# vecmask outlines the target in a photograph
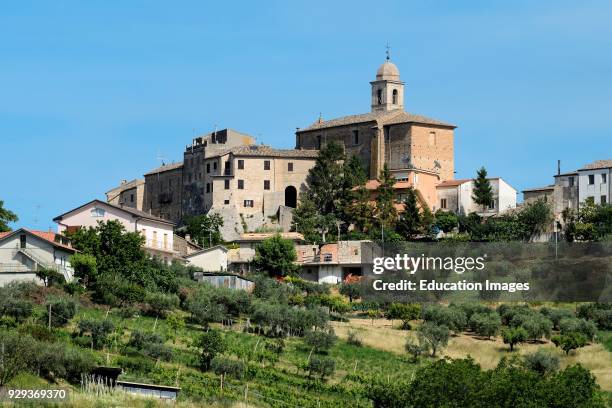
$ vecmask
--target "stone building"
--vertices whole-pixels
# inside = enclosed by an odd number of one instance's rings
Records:
[[[454,179],[454,125],[437,120],[406,112],[404,108],[404,84],[401,80],[398,68],[388,60],[377,71],[375,80],[371,82],[371,111],[367,113],[342,117],[329,120],[320,119],[311,125],[296,131],[296,149],[319,149],[332,140],[341,143],[347,154],[356,156],[361,160],[371,179],[376,179],[385,163],[398,180],[418,180],[419,175],[432,175],[439,181]],[[421,187],[416,183],[415,188]]]
[[[107,202],[114,205],[120,205],[137,209],[142,211],[143,207],[145,180],[143,179],[135,179],[130,181],[124,180],[121,181],[120,185],[106,192]]]
[[[182,199],[183,193],[183,162],[178,163],[165,164],[145,174],[145,184],[143,206],[143,211],[157,217],[172,221],[178,225],[183,217]]]

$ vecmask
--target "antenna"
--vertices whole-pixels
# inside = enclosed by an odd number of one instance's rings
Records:
[[[156,160],[160,161],[161,165],[161,166],[165,165],[165,159],[159,149],[158,148],[157,153]]]

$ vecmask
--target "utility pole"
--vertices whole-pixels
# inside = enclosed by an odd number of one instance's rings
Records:
[[[51,303],[49,303],[48,318],[48,329],[51,330],[51,321],[52,307]]]

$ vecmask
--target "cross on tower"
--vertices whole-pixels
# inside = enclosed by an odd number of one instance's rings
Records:
[[[389,61],[390,59],[390,47],[388,42],[387,41],[386,48],[386,60]]]

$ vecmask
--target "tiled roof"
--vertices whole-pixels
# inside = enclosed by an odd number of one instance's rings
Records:
[[[128,182],[119,185],[107,191],[106,194],[117,191],[124,191],[128,189],[130,189],[139,185],[144,184],[144,179],[135,179]]]
[[[76,253],[76,249],[69,245],[61,242],[62,239],[67,239],[61,235],[51,231],[46,231],[32,230],[24,228],[20,228],[14,231],[2,232],[0,234],[0,240],[1,240],[11,235],[16,234],[21,231],[29,233],[39,238],[48,242],[54,246],[59,247]]]
[[[450,187],[457,186],[473,180],[471,179],[458,179],[454,180],[446,180],[436,186],[437,187]]]
[[[380,186],[380,182],[378,180],[374,179],[372,180],[368,180],[365,185],[366,190],[375,190]],[[393,188],[396,189],[403,189],[411,187],[412,185],[410,182],[406,181],[398,181],[394,183]],[[360,187],[358,186],[354,188],[352,189],[356,190]]]
[[[456,127],[456,126],[434,119],[419,115],[412,114],[401,110],[394,110],[390,111],[378,111],[355,115],[351,115],[324,121],[317,121],[308,127],[298,130],[298,132],[315,130],[339,126],[342,126],[375,121],[379,121],[381,125],[404,123],[417,123],[451,127]]]
[[[266,145],[243,145],[228,149],[231,153],[237,156],[251,156],[274,157],[301,158],[315,158],[319,155],[317,150],[287,149],[275,149]]]
[[[135,209],[130,207],[111,204],[97,199],[95,199],[78,207],[64,213],[54,218],[53,221],[61,221],[62,217],[66,215],[82,208],[92,203],[103,205],[118,209],[131,214],[134,216],[154,221],[172,225],[175,225],[175,223],[152,215],[146,212]]]
[[[605,160],[598,160],[593,162],[586,165],[581,169],[579,170],[590,170],[599,169],[612,168],[612,159],[609,159]]]
[[[157,168],[146,173],[145,172],[145,176],[148,175],[159,173],[172,170],[177,169],[183,166],[183,162],[177,162],[179,163],[165,164]]]

